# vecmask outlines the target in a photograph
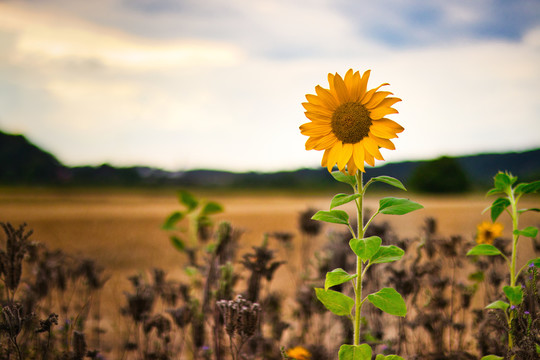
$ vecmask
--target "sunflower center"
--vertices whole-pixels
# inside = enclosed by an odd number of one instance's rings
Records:
[[[332,116],[331,124],[332,130],[336,137],[344,143],[357,143],[369,134],[369,129],[372,123],[370,116],[370,112],[360,102],[349,102],[341,105],[335,110]]]

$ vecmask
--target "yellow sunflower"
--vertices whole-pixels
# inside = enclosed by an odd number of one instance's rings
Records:
[[[300,346],[296,346],[296,347],[290,349],[286,351],[286,353],[287,357],[291,359],[302,360],[309,360],[311,357],[311,353],[306,349]]]
[[[345,171],[345,166],[350,175],[354,174],[358,169],[365,173],[364,162],[374,167],[374,159],[384,160],[378,148],[394,150],[395,146],[389,139],[398,138],[397,134],[405,130],[398,123],[384,117],[399,112],[391,106],[402,100],[395,97],[388,97],[393,93],[385,91],[378,91],[381,87],[389,84],[385,83],[376,88],[367,91],[367,84],[371,70],[366,71],[363,75],[350,69],[343,78],[338,74],[328,74],[329,90],[318,85],[315,89],[317,95],[307,94],[306,98],[308,102],[302,103],[307,118],[311,121],[300,126],[301,133],[309,137],[305,144],[306,150],[324,150],[321,165],[327,167],[330,173],[336,163],[340,171]]]
[[[497,222],[493,223],[485,221],[477,226],[477,231],[476,242],[479,244],[492,244],[496,238],[501,236],[504,228],[502,224]]]

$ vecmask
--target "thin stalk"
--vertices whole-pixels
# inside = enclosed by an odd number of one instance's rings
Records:
[[[361,318],[362,296],[362,287],[363,265],[361,258],[357,256],[357,274],[355,294],[355,307],[354,330],[354,345],[360,345]],[[363,199],[364,193],[362,173],[363,172],[357,171],[356,176],[357,185],[354,193],[362,195],[356,200],[357,210],[357,233],[358,239],[362,239],[364,237],[363,214]]]
[[[517,247],[519,235],[514,233],[518,228],[518,219],[517,206],[516,201],[514,195],[514,190],[510,189],[508,196],[511,205],[512,231],[513,240],[512,243],[512,249],[510,275],[510,286],[515,286],[517,278],[516,269]],[[508,345],[510,350],[512,350],[513,346],[512,323],[514,316],[513,312],[510,312],[508,322],[509,327],[508,340]]]

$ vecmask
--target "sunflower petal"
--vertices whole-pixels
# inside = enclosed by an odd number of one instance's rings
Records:
[[[369,102],[375,93],[383,86],[389,85],[388,83],[384,83],[382,84],[376,88],[372,89],[365,93],[364,97],[361,99],[361,103],[365,105],[365,104]]]
[[[353,151],[353,159],[355,164],[357,168],[363,172],[365,172],[364,163],[365,158],[364,155],[365,151],[363,146],[362,143],[356,143],[358,144],[354,144]]]
[[[379,106],[384,107],[390,107],[396,103],[401,101],[401,99],[394,97],[390,97],[383,99],[379,104]]]
[[[338,99],[340,103],[341,104],[345,103],[349,101],[349,93],[346,86],[344,81],[340,75],[336,74],[334,78],[334,86],[337,96]]]
[[[330,118],[332,115],[332,110],[324,106],[322,106],[304,102],[302,105],[306,111],[312,112],[320,114],[329,116]]]
[[[374,157],[367,151],[366,150],[364,155],[365,157],[365,162],[369,165],[373,167],[375,164]]]
[[[354,175],[357,171],[358,170],[355,164],[354,159],[352,155],[347,164],[347,171],[349,175]]]
[[[332,131],[332,128],[329,126],[320,125],[315,123],[306,123],[300,126],[300,130],[303,135],[310,136],[314,136],[319,137],[324,136],[328,134]]]
[[[329,156],[330,149],[326,149],[325,151],[324,149],[324,152],[321,163],[321,166],[326,167],[328,159],[328,154]]]
[[[322,137],[318,137],[319,141],[316,142],[314,147],[312,148],[315,150],[324,150],[329,148],[335,144],[338,140],[337,139],[333,133],[329,133],[328,135]]]
[[[342,150],[337,162],[338,167],[341,171],[342,170],[346,167],[345,166],[349,161],[352,155],[353,148],[353,144],[348,143],[344,143],[346,144],[343,144]]]
[[[381,126],[377,126],[374,124],[376,123],[372,124],[369,131],[374,135],[380,138],[389,139],[396,138],[397,136],[394,131],[391,130],[387,128]]]
[[[373,136],[372,139],[376,142],[379,147],[385,148],[391,150],[395,150],[395,145],[389,140],[384,138],[376,137],[378,136]]]
[[[359,98],[360,101],[364,96],[366,94],[367,86],[367,85],[370,75],[370,70],[366,70],[368,71],[365,71],[361,78],[361,79],[358,92]]]
[[[326,107],[332,111],[336,108],[337,108],[338,104],[337,100],[328,89],[325,89],[318,85],[317,85],[315,89],[317,93],[317,94],[324,103]]]
[[[387,115],[392,114],[398,113],[399,112],[395,109],[390,107],[378,107],[370,111],[370,118],[374,120],[377,120],[382,118]]]
[[[387,128],[392,130],[393,132],[398,133],[402,132],[404,129],[403,127],[394,121],[386,118],[382,118],[382,119],[375,120],[372,122],[378,126],[382,126],[387,127]]]
[[[341,153],[342,149],[342,142],[338,140],[330,150],[330,152],[328,156],[327,164],[327,168],[329,172],[331,172],[339,157]]]
[[[364,105],[368,109],[372,109],[378,106],[387,96],[392,95],[393,95],[393,93],[386,91],[381,91],[374,93],[374,94],[369,102]]]
[[[368,137],[363,139],[365,148],[366,148],[367,152],[371,154],[375,159],[380,160],[384,160],[379,150],[378,145],[371,137],[372,135]]]
[[[361,77],[358,71],[357,70],[350,78],[349,83],[348,83],[346,78],[345,82],[349,89],[350,96],[350,100],[354,102],[355,102],[359,101],[360,97]]]

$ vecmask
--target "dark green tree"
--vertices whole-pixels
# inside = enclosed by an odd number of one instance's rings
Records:
[[[467,191],[471,188],[471,184],[465,172],[456,159],[444,156],[421,164],[414,170],[409,180],[409,185],[411,189],[421,192],[432,193],[462,193]]]

